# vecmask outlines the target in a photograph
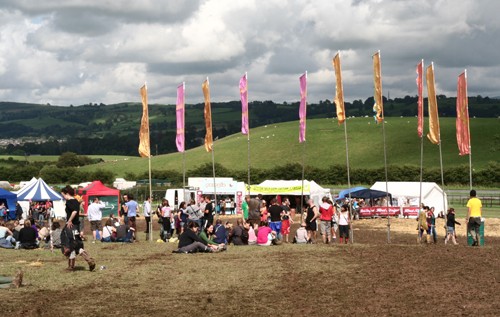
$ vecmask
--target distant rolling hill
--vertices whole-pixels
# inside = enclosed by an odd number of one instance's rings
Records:
[[[298,121],[292,121],[259,127],[251,130],[251,157],[252,167],[267,169],[291,163],[301,163],[304,144],[298,144]],[[307,140],[305,146],[305,165],[323,168],[336,164],[345,165],[345,147],[343,126],[338,126],[336,119],[313,119],[307,121]],[[352,118],[347,121],[350,163],[352,168],[377,168],[383,166],[383,149],[382,126],[374,123],[373,118]],[[386,128],[387,159],[389,165],[420,165],[420,140],[416,133],[416,117],[386,117]],[[474,168],[483,168],[491,161],[498,161],[500,148],[499,118],[471,118],[472,158]],[[234,170],[247,170],[247,137],[240,134],[233,134],[215,142],[215,161],[227,168]],[[455,135],[455,118],[440,118],[444,168],[468,164],[468,156],[459,157]],[[143,157],[113,162],[106,162],[83,167],[87,170],[99,168],[112,171],[118,176],[124,176],[128,172],[138,174],[147,171],[149,161]],[[152,170],[182,170],[182,155],[177,153],[152,157]],[[187,170],[196,168],[202,164],[211,162],[211,156],[202,146],[186,151],[186,166]],[[425,137],[424,142],[424,167],[439,167],[439,146],[431,144]]]

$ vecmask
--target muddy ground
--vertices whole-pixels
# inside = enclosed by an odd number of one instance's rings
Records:
[[[328,316],[341,315],[415,316],[456,315],[498,316],[500,311],[500,236],[487,234],[486,247],[474,248],[465,246],[465,238],[459,235],[459,246],[443,245],[441,234],[437,245],[417,245],[413,223],[393,221],[391,237],[392,243],[387,244],[386,220],[362,220],[355,223],[355,245],[298,245],[288,244],[270,247],[230,247],[228,251],[216,254],[173,255],[174,244],[141,242],[133,244],[85,244],[89,251],[105,269],[89,273],[82,260],[78,259],[79,270],[71,273],[64,272],[65,260],[61,254],[44,250],[24,251],[0,250],[0,274],[7,275],[19,267],[23,267],[28,285],[19,289],[0,290],[2,316],[104,316],[108,315],[167,316],[238,316],[249,314],[256,316]],[[39,266],[30,265],[37,261],[43,264]]]

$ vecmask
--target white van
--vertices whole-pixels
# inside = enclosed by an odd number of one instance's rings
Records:
[[[178,208],[180,203],[184,201],[187,203],[188,201],[192,199],[196,201],[196,191],[191,189],[187,189],[178,188],[174,189],[167,189],[166,193],[164,198],[168,200],[170,206],[174,208],[176,211]]]

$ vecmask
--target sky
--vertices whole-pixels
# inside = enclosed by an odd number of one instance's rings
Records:
[[[299,76],[308,70],[308,101],[315,102],[333,98],[335,79],[331,62],[334,55],[340,50],[346,102],[373,96],[372,54],[381,50],[383,93],[393,98],[416,94],[415,67],[422,58],[426,66],[434,62],[437,93],[455,97],[457,76],[467,68],[469,96],[500,96],[500,0],[313,0],[296,1],[274,0],[192,0],[188,1],[144,0],[41,0],[0,1],[0,100],[38,103],[64,106],[97,103],[109,104],[130,101],[140,102],[139,88],[147,81],[149,103],[175,103],[177,85],[186,81],[186,103],[202,103],[201,83],[209,76],[212,101],[239,100],[238,79],[248,71],[249,100],[296,101],[300,99]]]

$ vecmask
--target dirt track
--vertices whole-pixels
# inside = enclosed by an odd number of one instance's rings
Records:
[[[3,301],[2,308],[16,316],[23,312],[29,315],[60,316],[69,314],[64,309],[72,308],[74,316],[119,314],[145,316],[238,316],[242,314],[292,316],[375,315],[389,316],[394,315],[460,315],[495,316],[500,310],[500,276],[498,271],[500,260],[500,237],[487,237],[487,246],[482,248],[464,247],[464,238],[459,239],[462,244],[458,246],[444,245],[440,239],[437,245],[416,245],[416,234],[401,232],[395,229],[392,234],[393,244],[387,245],[385,228],[382,221],[357,221],[355,233],[356,244],[344,246],[334,245],[285,245],[267,248],[259,247],[230,247],[226,253],[216,254],[174,255],[170,253],[174,245],[142,242],[131,245],[111,244],[105,245],[95,244],[88,247],[100,262],[109,266],[107,270],[90,273],[83,271],[72,273],[61,273],[64,265],[62,256],[47,259],[45,268],[53,282],[44,293],[37,275],[41,272],[31,268],[27,275],[34,285],[21,289],[8,291],[8,301]],[[6,254],[4,250],[0,255],[4,259]]]

